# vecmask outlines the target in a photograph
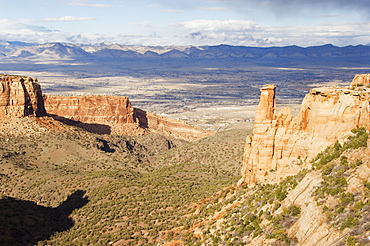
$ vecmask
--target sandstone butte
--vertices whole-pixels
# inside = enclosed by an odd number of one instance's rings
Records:
[[[0,118],[11,117],[38,116],[45,116],[46,114],[42,98],[42,94],[40,86],[37,80],[32,78],[20,76],[12,76],[0,75]]]
[[[134,135],[140,135],[147,134],[151,132],[158,133],[170,137],[181,139],[188,141],[195,141],[214,134],[214,132],[203,130],[192,126],[180,120],[174,120],[142,110],[132,107],[128,97],[118,96],[55,96],[45,95],[44,98],[45,107],[48,113],[54,115],[78,122],[88,124],[97,128],[103,129],[103,133]]]
[[[238,184],[252,184],[258,182],[266,183],[277,182],[284,177],[295,174],[310,165],[310,160],[327,147],[334,144],[337,140],[342,143],[352,134],[349,130],[360,127],[370,128],[370,88],[366,86],[354,86],[358,84],[363,85],[369,83],[370,74],[356,75],[350,87],[326,87],[311,89],[303,100],[299,114],[293,118],[290,108],[283,108],[280,112],[276,112],[275,85],[267,85],[261,88],[260,101],[255,113],[255,123],[252,136],[247,136],[243,159],[242,177]]]
[[[182,139],[189,141],[194,141],[214,134],[214,132],[202,130],[194,127],[182,121],[169,119],[149,112],[134,108],[127,97],[119,96],[47,96],[43,96],[40,85],[36,79],[30,77],[2,75],[0,78],[0,117],[4,119],[8,117],[17,117],[34,116],[38,117],[51,115],[56,119],[79,126],[83,126],[90,130],[95,130],[99,133],[138,135],[146,134],[153,132],[172,137]]]

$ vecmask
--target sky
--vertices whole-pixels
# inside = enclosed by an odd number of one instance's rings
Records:
[[[0,0],[0,40],[7,41],[17,41],[41,43],[52,42],[62,42],[86,44],[109,43],[117,43],[125,45],[195,45],[193,46],[227,44],[260,47],[298,45],[303,47],[328,44],[332,44],[341,47],[351,45],[370,45],[370,0],[364,0],[185,0],[31,0]]]

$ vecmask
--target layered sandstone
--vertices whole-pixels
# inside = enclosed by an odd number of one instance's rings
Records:
[[[0,117],[13,117],[36,116],[44,116],[46,113],[44,107],[42,95],[40,86],[37,80],[29,77],[13,76],[2,75],[0,78]]]
[[[196,128],[184,122],[185,121],[171,119],[155,114],[138,109],[135,109],[135,116],[140,125],[149,131],[161,134],[167,136],[186,140],[187,141],[195,141],[212,135],[216,133],[211,131],[207,131]]]
[[[45,106],[47,113],[68,119],[85,125],[88,129],[98,133],[106,133],[134,135],[140,135],[145,133],[145,130],[139,126],[139,123],[135,121],[134,113],[134,109],[129,101],[128,97],[118,96],[53,96],[45,95],[44,98]]]
[[[149,112],[134,108],[127,97],[119,96],[44,96],[45,106],[48,113],[66,119],[75,121],[79,127],[82,125],[89,130],[99,133],[137,135],[148,134],[146,133],[153,132],[176,138],[183,139],[189,141],[194,141],[214,134],[213,132],[201,130],[190,125],[182,121],[169,119]]]
[[[365,85],[369,84],[370,82],[370,74],[357,74],[352,81],[350,85],[352,86]]]
[[[366,87],[357,87],[354,89],[349,88],[328,87],[312,89],[306,96],[303,101],[300,113],[294,119],[289,108],[284,108],[278,113],[276,113],[275,97],[275,86],[269,85],[261,88],[261,98],[255,116],[255,124],[252,136],[247,137],[243,160],[242,177],[239,183],[271,182],[278,181],[282,177],[295,174],[308,165],[309,161],[328,146],[334,144],[336,140],[343,141],[351,134],[350,130],[359,127],[364,127],[370,130],[370,110],[369,106],[370,98],[370,89]]]

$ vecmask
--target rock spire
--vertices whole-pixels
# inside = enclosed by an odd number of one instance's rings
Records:
[[[359,127],[370,129],[370,88],[365,86],[338,88],[340,87],[327,87],[311,89],[302,102],[300,113],[294,119],[289,108],[284,108],[276,114],[275,97],[275,86],[268,85],[261,88],[261,99],[255,114],[255,124],[252,136],[247,137],[243,160],[242,179],[238,182],[249,184],[257,182],[275,182],[286,176],[295,174],[309,165],[309,161],[328,146],[334,144],[337,140],[342,142],[351,134],[350,130]]]

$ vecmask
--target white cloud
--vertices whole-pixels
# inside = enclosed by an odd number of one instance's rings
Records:
[[[193,21],[188,21],[172,24],[175,26],[180,26],[191,31],[192,32],[201,30],[202,31],[212,31],[216,32],[225,31],[229,32],[236,31],[247,31],[258,28],[258,27],[257,23],[251,21],[237,20],[228,20],[224,21],[220,20],[191,20]]]
[[[124,44],[129,45],[214,45],[223,44],[253,46],[280,46],[295,45],[304,46],[321,45],[330,43],[339,46],[366,44],[370,44],[370,22],[365,22],[310,25],[264,26],[254,22],[239,20],[230,20],[226,21],[214,20],[196,20],[176,23],[166,28],[162,27],[158,29],[155,27],[151,28],[151,33],[147,35],[141,35],[125,33],[110,36],[99,34],[86,33],[77,35],[54,30],[41,26],[37,26],[20,23],[5,19],[0,19],[0,40],[9,41],[19,41],[40,43],[51,42],[69,42],[85,44],[107,42]],[[141,25],[148,25],[151,23],[135,23]]]
[[[145,27],[153,28],[154,27],[153,24],[147,21],[143,21],[145,22],[140,22],[132,23],[138,26]]]
[[[229,44],[234,45],[259,46],[275,46],[298,45],[302,46],[319,45],[330,43],[339,46],[362,44],[366,44],[370,43],[370,22],[336,24],[330,23],[329,24],[285,26],[261,26],[254,22],[239,20],[230,20],[226,21],[214,20],[195,20],[172,24],[179,29],[177,38],[184,44],[203,45]]]
[[[183,10],[175,9],[166,9],[162,11],[166,12],[179,13],[183,13],[184,11]]]
[[[150,4],[145,7],[152,8],[159,8],[163,6],[159,4]]]
[[[207,8],[201,8],[201,10],[208,11],[227,11],[228,9],[220,7],[209,7]]]
[[[106,4],[92,3],[87,2],[89,1],[81,0],[73,0],[68,4],[71,6],[79,6],[86,7],[103,8],[110,8],[114,6]]]
[[[95,20],[94,18],[90,17],[84,17],[68,16],[64,16],[62,17],[56,17],[46,18],[41,21],[44,22],[69,22],[84,21],[88,21]]]

